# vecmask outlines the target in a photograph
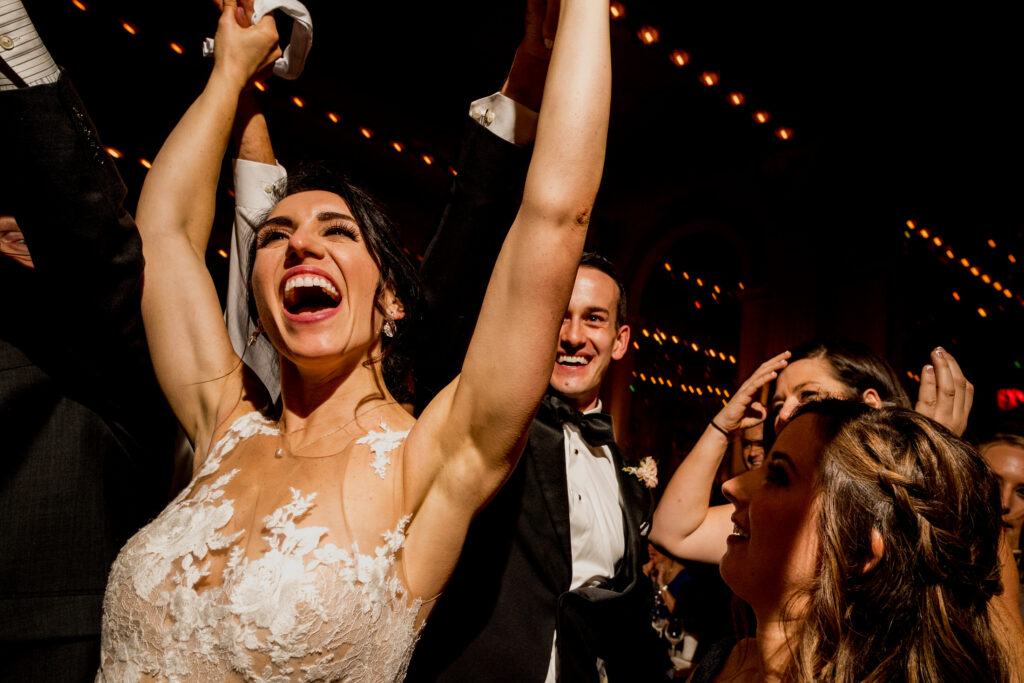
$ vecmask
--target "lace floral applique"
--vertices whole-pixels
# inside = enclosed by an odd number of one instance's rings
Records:
[[[383,418],[380,419],[380,426],[383,431],[379,432],[372,430],[365,436],[359,439],[354,443],[368,445],[375,456],[371,466],[381,479],[385,478],[387,467],[392,463],[388,454],[397,448],[408,435],[411,430],[398,432],[389,430]]]
[[[233,501],[225,498],[225,489],[240,470],[231,469],[189,495],[199,477],[216,474],[225,454],[250,435],[278,433],[264,417],[254,414],[239,419],[215,446],[197,478],[158,518],[129,541],[113,565],[104,604],[102,667],[96,680],[135,681],[147,675],[166,681],[222,680],[239,676],[247,681],[402,681],[418,632],[415,622],[422,602],[409,599],[396,570],[396,556],[404,544],[411,515],[401,518],[393,530],[381,533],[382,542],[371,554],[363,555],[355,541],[347,549],[323,541],[330,529],[324,526],[302,526],[302,518],[314,508],[317,495],[290,488],[290,500],[262,519],[264,550],[252,557],[246,557],[245,530],[226,536],[221,530],[235,513]],[[390,432],[382,421],[383,434],[372,432],[366,438],[380,458],[395,448],[405,434]],[[215,585],[202,585],[211,572],[211,551],[227,550],[226,562]]]

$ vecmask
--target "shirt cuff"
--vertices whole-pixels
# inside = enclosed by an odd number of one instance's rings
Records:
[[[236,207],[250,209],[261,209],[273,207],[274,202],[274,186],[281,180],[287,177],[286,169],[278,163],[273,165],[242,159],[235,159],[233,163],[235,198]]]
[[[538,113],[500,93],[474,101],[470,108],[470,116],[489,131],[503,139],[519,146],[524,146],[532,143],[536,135]]]

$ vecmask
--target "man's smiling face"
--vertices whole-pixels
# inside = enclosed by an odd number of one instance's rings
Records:
[[[578,271],[570,302],[560,330],[557,356],[550,382],[551,387],[571,401],[578,410],[586,410],[596,405],[600,386],[611,360],[623,358],[628,347],[629,326],[618,324],[617,315],[619,292],[618,285],[612,277],[593,267],[583,266]]]

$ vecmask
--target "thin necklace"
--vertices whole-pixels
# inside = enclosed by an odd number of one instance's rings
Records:
[[[394,405],[398,401],[391,401],[376,406],[358,414],[346,423],[327,432],[299,448],[294,450],[289,447],[287,449],[287,454],[293,456],[299,452],[308,448],[328,437],[344,429],[360,418],[388,405]],[[299,428],[290,432],[286,432],[279,421],[278,426],[280,437],[286,440],[293,434],[306,430],[308,427]],[[275,453],[275,457],[283,457],[286,453],[285,449],[279,447]]]

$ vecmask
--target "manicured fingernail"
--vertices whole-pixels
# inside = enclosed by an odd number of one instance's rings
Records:
[[[944,355],[944,349],[940,346],[941,347],[936,347],[935,352],[936,355],[940,357]]]
[[[924,367],[924,372],[927,373],[932,373],[934,372],[934,368],[933,366],[929,364]]]

